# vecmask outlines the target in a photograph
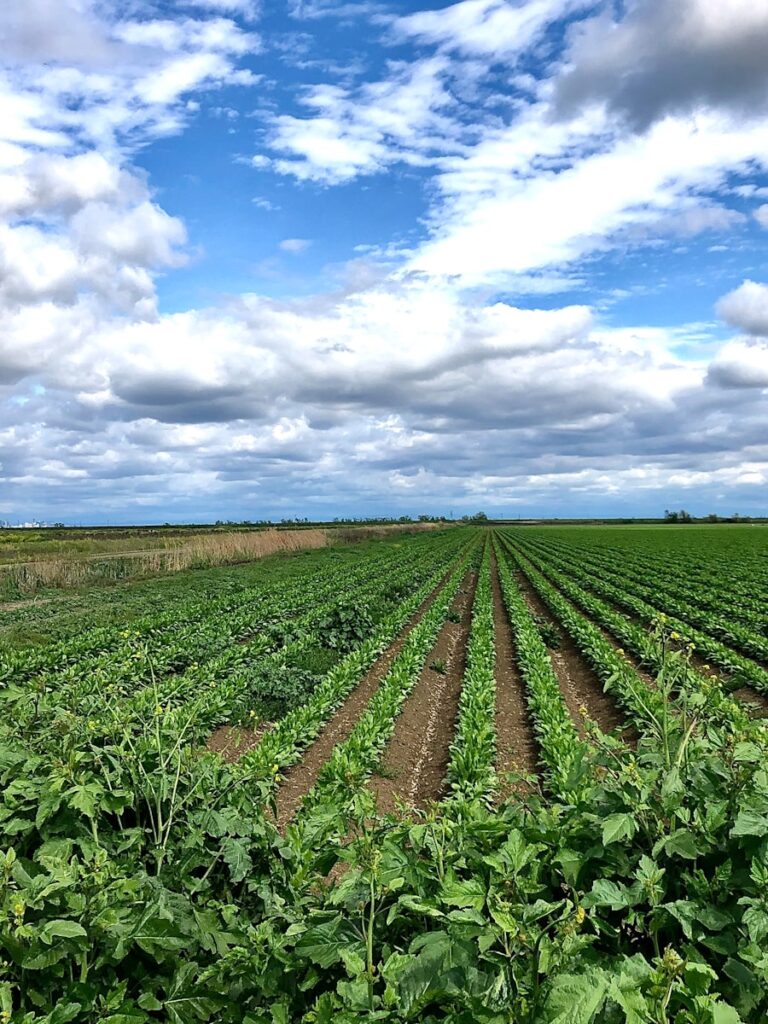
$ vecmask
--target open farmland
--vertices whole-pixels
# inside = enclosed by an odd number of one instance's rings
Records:
[[[150,1024],[451,1021],[455,1024],[738,1024],[765,1021],[768,1002],[768,531],[748,526],[568,527],[467,527],[287,555],[258,564],[186,573],[0,615],[2,892],[0,1002],[3,1024]]]

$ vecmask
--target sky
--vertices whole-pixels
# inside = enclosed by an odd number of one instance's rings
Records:
[[[681,506],[697,514],[768,514],[768,4],[747,0],[407,0],[109,0],[27,0],[0,5],[0,520],[110,523],[485,512],[509,517],[658,515]]]

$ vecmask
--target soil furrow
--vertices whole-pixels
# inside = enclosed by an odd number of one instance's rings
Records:
[[[326,724],[313,742],[304,753],[302,760],[287,770],[284,780],[278,789],[276,799],[278,827],[282,830],[298,810],[304,797],[314,785],[324,764],[329,758],[335,746],[347,739],[399,653],[412,629],[420,622],[427,610],[447,581],[450,572],[446,572],[440,583],[422,603],[395,640],[371,667]]]
[[[383,754],[380,770],[370,781],[380,814],[394,813],[399,801],[414,807],[423,807],[441,797],[450,756],[450,745],[453,739],[466,661],[466,648],[471,626],[472,603],[477,583],[477,574],[471,571],[465,578],[452,606],[459,617],[458,622],[446,621],[415,685],[405,702]],[[431,665],[440,665],[443,671],[436,671]]]
[[[768,696],[747,686],[743,686],[731,692],[732,696],[745,705],[746,709],[752,718],[768,718]]]
[[[516,666],[513,635],[504,604],[499,579],[495,553],[491,554],[491,578],[493,602],[495,650],[496,713],[495,717],[497,744],[496,768],[501,780],[500,795],[505,796],[511,789],[503,780],[505,773],[535,774],[537,770],[538,749],[525,698],[523,684]]]
[[[241,725],[225,725],[218,728],[210,735],[206,744],[207,751],[218,753],[227,763],[234,763],[257,746],[263,736],[270,728],[272,723],[262,722],[254,730]]]
[[[748,712],[752,718],[768,718],[768,696],[748,685],[744,685],[730,691],[731,696],[746,706]],[[710,677],[718,681],[728,689],[728,674],[712,665],[705,656],[696,651],[688,652],[684,643],[676,644],[670,640],[670,648],[688,656],[692,668],[702,675]],[[568,598],[566,594],[561,594],[574,608],[594,625],[617,650],[621,650],[625,658],[633,667],[639,676],[649,685],[656,688],[655,678],[643,667],[635,656],[629,654],[620,647],[620,643],[611,633]],[[617,613],[621,614],[634,626],[645,630],[649,629],[648,625],[635,614],[602,596],[601,599]]]
[[[516,577],[522,593],[533,615],[556,630],[560,646],[550,650],[550,656],[567,706],[577,729],[582,736],[586,735],[584,719],[581,709],[586,708],[587,713],[598,725],[602,731],[607,733],[625,726],[625,719],[611,697],[603,691],[601,682],[595,672],[588,666],[575,643],[553,615],[523,573],[517,572]]]

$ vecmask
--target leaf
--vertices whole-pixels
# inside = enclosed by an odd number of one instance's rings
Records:
[[[744,912],[743,921],[748,930],[751,941],[760,944],[768,935],[768,914],[760,906],[756,905],[750,907]]]
[[[143,1009],[150,1011],[157,1011],[162,1009],[162,1002],[155,997],[152,993],[147,992],[140,996],[137,1001],[138,1005]]]
[[[53,942],[54,938],[87,938],[87,933],[83,926],[76,922],[69,920],[58,919],[47,922],[41,930],[39,934],[40,940],[49,946]]]
[[[735,745],[733,757],[734,762],[751,763],[760,763],[763,757],[763,753],[756,743],[748,742],[740,742]]]
[[[634,819],[630,814],[620,812],[613,814],[606,818],[603,824],[602,840],[604,846],[619,841],[624,838],[632,838],[636,831],[636,824]]]
[[[453,880],[447,880],[443,885],[439,894],[443,902],[452,906],[482,910],[485,904],[486,894],[485,885],[478,879],[470,879],[465,881]]]
[[[340,980],[337,985],[337,991],[343,1000],[345,1005],[350,1009],[358,1011],[366,1011],[370,1009],[368,982],[364,978],[350,981]]]
[[[543,1009],[542,1024],[590,1024],[595,1021],[604,1004],[609,984],[609,977],[601,968],[594,968],[585,975],[561,975],[557,977],[551,988]]]
[[[334,918],[309,929],[296,944],[294,951],[322,967],[327,968],[342,960],[341,951],[344,947],[350,947],[354,950],[362,950],[362,945],[352,925],[337,914]]]
[[[231,881],[237,883],[243,880],[248,874],[252,867],[252,861],[246,844],[242,839],[228,838],[222,842],[221,847],[222,856],[229,869]]]
[[[729,1004],[718,1002],[712,1008],[712,1024],[742,1024],[742,1019],[736,1010]]]
[[[761,837],[768,834],[768,815],[752,809],[743,809],[738,815],[730,834],[734,838],[745,836],[752,836]]]
[[[586,896],[583,902],[586,907],[592,907],[607,906],[614,910],[625,909],[629,904],[626,892],[614,882],[604,879],[598,879],[593,884],[591,892]]]
[[[679,829],[666,838],[663,845],[665,851],[668,856],[679,856],[688,859],[695,859],[700,853],[695,836],[690,832],[684,829]]]

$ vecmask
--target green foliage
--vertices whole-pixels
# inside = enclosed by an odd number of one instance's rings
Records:
[[[206,609],[197,601],[174,634],[172,622],[149,614],[130,631],[106,625],[20,657],[6,654],[0,744],[0,1024],[351,1024],[358,1021],[499,1024],[760,1024],[768,1014],[768,724],[749,717],[721,685],[693,665],[674,623],[658,619],[650,632],[624,616],[576,570],[583,561],[520,529],[495,542],[495,560],[543,765],[542,785],[495,804],[495,652],[490,550],[475,531],[454,530],[445,537],[409,540],[408,556],[373,558],[356,573],[330,553],[323,573],[295,570],[265,594],[229,593]],[[427,812],[384,821],[377,816],[366,784],[471,564],[479,564],[467,663],[444,800]],[[295,822],[280,834],[271,813],[278,780],[445,576],[446,583],[404,642],[347,740],[336,748]],[[521,570],[619,703],[637,738],[633,747],[593,730],[580,739],[559,689],[546,644],[517,584]],[[208,730],[270,704],[281,718],[237,765],[203,750]],[[649,683],[606,636],[606,630],[656,674]],[[659,534],[695,536],[695,527]]]

